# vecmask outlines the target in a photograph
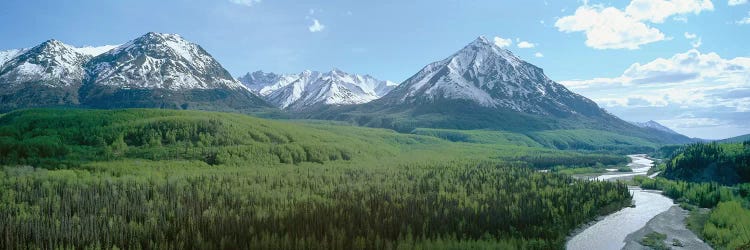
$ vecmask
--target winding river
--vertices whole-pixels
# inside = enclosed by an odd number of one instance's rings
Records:
[[[644,227],[652,218],[674,206],[673,201],[657,192],[644,190],[636,187],[631,187],[630,190],[633,196],[635,207],[628,207],[607,216],[597,222],[569,239],[566,245],[566,249],[595,249],[599,250],[616,249],[621,249],[626,245],[625,240],[628,235]],[[633,161],[627,165],[633,169],[633,173],[613,173],[595,177],[598,180],[613,180],[627,178],[638,175],[646,175],[648,170],[653,162],[644,155],[628,155]]]

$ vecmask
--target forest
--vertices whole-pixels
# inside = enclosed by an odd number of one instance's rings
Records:
[[[658,167],[664,171],[657,179],[651,179],[637,176],[635,180],[642,188],[663,190],[664,194],[692,210],[688,220],[696,233],[713,246],[719,249],[742,249],[750,246],[750,187],[748,171],[750,170],[750,142],[742,143],[697,143],[669,150],[672,156]],[[691,207],[712,208],[711,212],[705,215]]]
[[[567,175],[537,171],[556,166],[592,166],[627,162],[623,156],[577,151],[562,151],[545,147],[451,141],[427,135],[403,134],[389,130],[345,126],[324,122],[273,121],[238,114],[140,109],[116,110],[65,110],[36,109],[13,112],[0,117],[0,153],[4,154],[0,177],[0,248],[183,249],[413,249],[515,248],[538,249],[562,248],[566,237],[573,229],[595,218],[632,204],[626,184],[576,180]]]

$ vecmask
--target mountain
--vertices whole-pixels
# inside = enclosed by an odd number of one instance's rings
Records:
[[[253,93],[228,73],[215,59],[199,46],[176,35],[151,32],[125,44],[96,47],[74,47],[55,40],[49,40],[33,48],[0,51],[0,112],[21,108],[65,106],[103,108],[151,107],[185,109],[240,110],[272,107]]]
[[[631,124],[635,125],[642,128],[653,129],[668,133],[676,134],[680,134],[679,133],[655,121],[651,120],[650,120],[646,122],[631,122]]]
[[[495,45],[484,37],[480,37],[461,50],[446,59],[428,65],[415,75],[408,79],[390,94],[383,98],[385,103],[392,105],[434,104],[447,100],[459,100],[475,104],[482,107],[509,110],[530,114],[557,116],[580,114],[588,116],[595,115],[606,115],[595,103],[568,90],[563,86],[551,80],[544,75],[543,70],[516,57],[509,51]]]
[[[304,118],[341,120],[368,126],[389,128],[404,132],[410,132],[417,128],[472,129],[487,129],[519,132],[532,136],[539,131],[553,131],[579,129],[606,131],[621,135],[641,138],[660,143],[685,143],[691,141],[687,137],[655,130],[641,128],[624,121],[602,109],[594,102],[569,90],[546,76],[542,69],[520,59],[507,50],[499,47],[482,36],[443,60],[431,63],[381,98],[361,105],[322,108],[310,113],[298,113],[297,117]]]
[[[724,143],[740,143],[748,141],[750,141],[750,134],[745,134],[747,135],[742,135],[725,139],[721,140],[717,141],[719,142]]]
[[[75,48],[56,40],[49,40],[30,49],[11,50],[0,53],[0,111],[5,111],[17,108],[26,107],[51,106],[66,106],[79,104],[78,90],[84,77],[85,73],[83,66],[92,56],[81,53]]]
[[[192,109],[223,109],[227,108],[238,109],[261,107],[268,107],[266,103],[236,80],[210,55],[198,45],[187,41],[178,35],[157,33],[151,32],[96,57],[85,64],[86,74],[81,92],[84,105],[99,108],[149,107]]]
[[[299,74],[281,75],[259,71],[247,74],[239,79],[246,86],[263,97],[268,101],[280,108],[298,111],[322,105],[346,105],[366,103],[379,98],[390,92],[397,85],[393,82],[379,80],[367,75],[350,74],[334,68],[329,72],[323,73],[315,71],[305,71]]]

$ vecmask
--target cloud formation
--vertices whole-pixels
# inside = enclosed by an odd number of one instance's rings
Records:
[[[728,3],[729,6],[735,6],[744,4],[748,2],[747,0],[729,0]]]
[[[519,48],[524,48],[522,49],[529,48],[533,48],[537,45],[536,44],[525,41],[522,41],[517,44],[518,49]]]
[[[537,52],[533,55],[538,58],[543,58],[544,56],[541,52]]]
[[[497,36],[493,39],[496,46],[503,48],[511,46],[513,42],[512,39],[505,39],[498,36]]]
[[[713,121],[710,126],[722,126],[726,129],[721,133],[750,133],[750,79],[750,57],[739,57],[732,59],[725,59],[714,53],[703,53],[694,48],[684,53],[680,53],[668,58],[660,58],[644,64],[634,63],[618,77],[567,81],[562,82],[567,87],[592,99],[610,111],[628,120],[656,120],[677,128],[682,128],[682,132],[697,136],[711,131],[698,132],[706,129],[708,123],[697,123],[696,121]],[[720,138],[727,135],[704,136],[710,138]]]
[[[313,19],[313,24],[310,26],[308,28],[309,31],[314,33],[317,32],[323,31],[326,27],[325,25],[321,24],[319,20],[317,19]]]
[[[736,22],[737,24],[742,25],[750,24],[750,12],[748,12],[748,16],[743,18],[744,19],[739,20]]]
[[[261,2],[261,0],[228,0],[232,3],[246,6],[250,7],[256,4]]]
[[[707,10],[713,10],[713,5],[710,0],[632,0],[624,10],[613,7],[605,7],[601,5],[589,5],[586,1],[583,6],[578,7],[573,15],[565,16],[557,20],[555,24],[559,31],[567,33],[582,32],[586,35],[586,45],[596,49],[638,49],[642,45],[667,39],[665,35],[658,29],[650,26],[649,23],[662,23],[673,15],[697,14]]]

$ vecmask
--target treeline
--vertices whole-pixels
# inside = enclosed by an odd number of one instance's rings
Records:
[[[661,166],[664,170],[660,176],[664,176],[670,179],[659,178],[651,179],[643,177],[635,177],[635,181],[643,188],[662,190],[665,195],[681,203],[706,208],[712,208],[710,213],[705,219],[691,219],[700,236],[717,249],[745,249],[750,247],[750,182],[750,164],[750,142],[744,143],[700,143],[688,145],[680,148],[671,147],[660,151],[671,152],[672,156]],[[698,211],[692,211],[691,217],[699,218],[704,217]]]
[[[72,110],[31,110],[14,112],[0,117],[0,165],[30,165],[47,168],[64,168],[73,167],[89,161],[135,158],[158,160],[167,159],[200,160],[212,165],[224,164],[271,163],[282,163],[321,162],[352,159],[352,145],[346,145],[346,140],[340,139],[333,143],[327,143],[325,136],[336,138],[335,134],[318,131],[311,136],[299,127],[238,115],[204,112],[133,109],[112,111]]]
[[[414,164],[383,168],[312,166],[302,167],[212,168],[198,162],[115,162],[87,167],[91,170],[46,170],[27,167],[6,167],[0,173],[0,248],[50,248],[199,249],[395,249],[422,247],[437,249],[476,247],[541,249],[562,248],[566,235],[573,229],[599,215],[617,210],[632,201],[625,184],[602,182],[579,181],[564,175],[539,173],[531,169],[505,164],[478,161]]]
[[[675,151],[672,158],[667,162],[662,176],[671,179],[698,182],[717,182],[730,185],[739,183],[750,182],[750,142],[743,143],[730,143],[726,144],[712,143],[700,143],[692,144]]]
[[[713,208],[708,217],[701,225],[694,225],[699,229],[697,233],[707,242],[718,249],[746,249],[750,244],[750,199],[750,182],[733,186],[727,186],[716,183],[701,183],[669,180],[662,178],[651,179],[640,176],[634,179],[642,188],[663,190],[665,195],[681,203],[707,208]],[[690,216],[703,216],[695,211]]]

